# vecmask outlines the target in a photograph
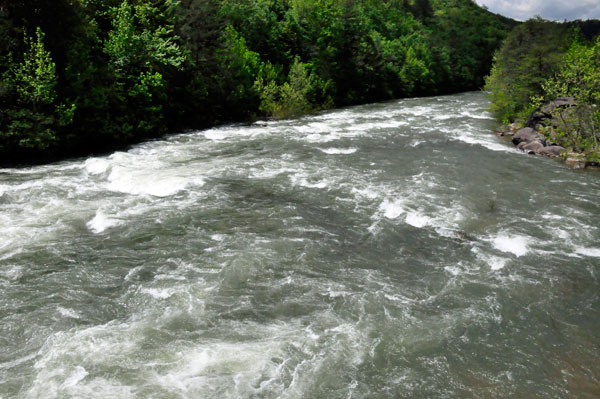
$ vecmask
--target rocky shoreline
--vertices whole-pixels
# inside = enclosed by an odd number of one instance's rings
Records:
[[[556,115],[562,115],[569,112],[577,106],[574,99],[570,97],[564,97],[546,103],[531,113],[527,119],[524,125],[515,122],[509,125],[506,125],[495,131],[498,136],[511,138],[513,144],[520,150],[530,154],[562,159],[567,165],[576,169],[581,169],[591,166],[598,166],[586,161],[585,153],[576,149],[567,149],[553,142],[549,137],[554,137],[555,129],[559,122],[556,118]],[[540,132],[541,128],[551,133],[545,135]]]

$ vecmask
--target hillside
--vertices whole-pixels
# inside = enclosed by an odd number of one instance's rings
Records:
[[[4,162],[40,161],[107,150],[170,132],[259,117],[292,117],[320,109],[411,96],[421,96],[479,89],[490,70],[493,54],[515,22],[493,14],[469,0],[256,0],[123,0],[61,0],[50,2],[36,0],[29,2],[9,2],[0,9],[0,25],[6,34],[0,40],[0,105],[0,154]]]

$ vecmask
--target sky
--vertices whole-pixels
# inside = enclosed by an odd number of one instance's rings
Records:
[[[526,20],[539,14],[544,19],[561,21],[565,20],[586,19],[600,19],[600,0],[476,0],[477,4],[487,6],[490,11],[519,20]]]

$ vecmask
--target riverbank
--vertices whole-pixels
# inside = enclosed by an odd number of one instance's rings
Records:
[[[595,154],[585,150],[569,141],[564,137],[575,136],[577,133],[563,133],[564,131],[571,132],[576,131],[579,111],[574,98],[570,97],[562,97],[545,103],[536,109],[529,115],[524,123],[515,122],[509,125],[504,125],[494,131],[498,136],[510,138],[512,143],[519,149],[528,154],[537,155],[560,159],[567,165],[575,169],[583,169],[589,167],[598,168],[598,163],[595,159]]]

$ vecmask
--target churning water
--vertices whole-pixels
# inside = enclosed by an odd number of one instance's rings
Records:
[[[0,169],[0,398],[466,398],[600,398],[600,174],[571,170],[555,160],[524,155],[491,133],[494,123],[485,109],[488,105],[482,92],[450,96],[396,101],[337,110],[295,120],[220,127],[141,144],[126,152],[23,169]]]

